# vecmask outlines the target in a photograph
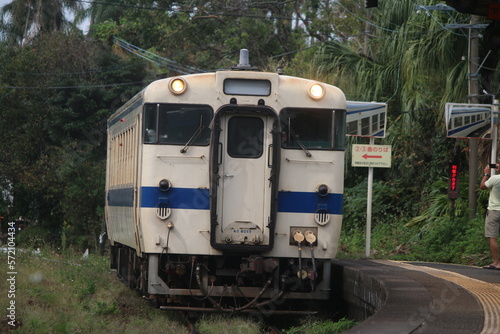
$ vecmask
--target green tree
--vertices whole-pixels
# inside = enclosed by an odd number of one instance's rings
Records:
[[[83,10],[81,4],[75,1],[67,0],[12,0],[12,2],[1,8],[0,15],[0,28],[3,32],[1,37],[10,45],[20,45],[25,46],[42,34],[57,31],[67,31],[72,28],[83,19]],[[71,22],[68,18],[66,13],[72,13],[75,19]]]
[[[391,170],[391,177],[403,177],[410,183],[416,183],[424,186],[429,177],[435,177],[446,171],[446,167],[452,153],[453,140],[445,140],[444,106],[446,102],[460,102],[467,98],[467,63],[462,61],[463,51],[467,49],[467,36],[463,31],[446,29],[444,24],[455,22],[459,17],[456,13],[450,16],[446,13],[434,12],[428,15],[414,11],[414,1],[381,1],[379,9],[359,9],[357,15],[372,26],[373,37],[367,38],[368,48],[363,45],[360,40],[345,44],[335,41],[328,42],[317,54],[316,60],[321,72],[328,74],[337,85],[343,88],[349,99],[364,101],[388,101],[390,110],[389,133],[385,143],[393,144],[394,162],[401,168]],[[368,20],[366,12],[376,10]],[[363,51],[367,49],[371,50],[370,57]],[[441,157],[440,162],[436,163],[436,157]]]
[[[389,0],[379,2],[379,8],[349,8],[349,12],[358,19],[357,28],[365,26],[365,35],[349,35],[357,30],[347,30],[342,39],[329,41],[317,52],[315,60],[321,74],[330,81],[342,88],[349,100],[389,102],[389,129],[387,137],[382,143],[392,145],[393,152],[392,163],[394,168],[376,173],[378,182],[383,182],[387,197],[395,194],[401,222],[416,216],[430,221],[451,219],[448,214],[431,215],[439,198],[439,209],[450,205],[446,195],[446,184],[437,181],[448,175],[448,163],[457,158],[465,171],[467,164],[467,141],[446,138],[444,115],[444,107],[446,102],[467,102],[468,65],[462,59],[467,57],[468,42],[468,31],[446,28],[447,23],[468,22],[470,17],[454,12],[415,10],[415,2],[410,0]],[[490,55],[488,68],[481,69],[481,85],[491,92],[499,90],[497,77],[498,59],[497,55]],[[347,168],[346,186],[355,188],[360,181],[353,168]],[[382,196],[374,205],[385,204],[390,198]],[[340,1],[339,5],[345,10],[349,5],[349,1]],[[435,4],[439,1],[426,1],[426,5]],[[393,221],[381,219],[374,224]],[[403,191],[387,191],[398,188]],[[454,213],[465,214],[463,210]],[[489,97],[483,102],[490,103]],[[488,50],[481,50],[485,55]],[[436,225],[424,224],[428,227]],[[346,220],[347,225],[352,223]]]
[[[102,214],[104,202],[104,162],[106,154],[106,121],[110,114],[143,87],[146,74],[143,61],[124,62],[100,43],[85,39],[79,34],[66,35],[62,33],[43,34],[26,48],[0,48],[2,62],[0,80],[1,111],[0,116],[0,130],[7,145],[0,145],[0,180],[4,180],[2,189],[7,189],[13,198],[13,212],[18,215],[27,216],[52,232],[54,240],[58,240],[64,220],[72,227],[67,237],[81,246],[92,244],[102,228]]]
[[[326,40],[331,33],[329,25],[325,30],[322,23],[326,22],[330,16],[330,5],[324,5],[316,1],[280,2],[257,2],[216,0],[211,2],[201,1],[180,2],[164,1],[132,1],[114,11],[108,10],[116,4],[108,4],[106,12],[102,3],[94,4],[93,11],[97,12],[99,7],[103,7],[102,15],[96,15],[91,29],[95,36],[103,40],[111,41],[113,36],[122,38],[133,44],[178,62],[207,70],[227,68],[235,64],[239,50],[245,48],[250,50],[252,64],[261,68],[267,68],[270,58],[279,56],[286,61],[292,60],[296,50],[303,48],[308,42],[305,37]]]

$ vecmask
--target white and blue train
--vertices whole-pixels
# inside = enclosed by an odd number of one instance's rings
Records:
[[[447,137],[462,138],[485,138],[490,135],[491,131],[492,105],[482,104],[465,104],[447,103],[445,107],[445,117],[446,121]]]
[[[277,300],[329,300],[331,292],[331,268],[338,249],[342,220],[346,102],[343,92],[336,87],[316,81],[274,73],[261,72],[249,65],[246,50],[242,50],[239,64],[230,70],[179,76],[159,80],[150,84],[111,116],[108,121],[108,150],[106,188],[106,216],[108,235],[112,246],[111,265],[130,287],[135,288],[167,309],[235,311],[253,310],[274,302],[276,308],[299,309],[302,303],[282,303]]]
[[[352,136],[385,138],[387,121],[387,103],[365,102],[347,101],[346,135]]]

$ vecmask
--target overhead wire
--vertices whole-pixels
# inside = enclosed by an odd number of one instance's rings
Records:
[[[350,10],[340,2],[337,1],[334,3],[342,8],[352,16],[358,20],[364,23],[381,30],[391,33],[398,33],[401,26],[396,26],[395,29],[391,29],[383,27],[354,13],[354,12]],[[404,35],[424,35],[428,34],[432,32],[438,32],[444,30],[452,31],[441,24],[440,24],[442,28],[440,29],[428,30],[422,31],[418,33],[414,32],[405,32]],[[386,38],[390,39],[399,38],[398,36],[388,36],[384,37],[371,35],[371,37],[380,38]],[[357,5],[359,4],[353,0],[348,0]],[[461,36],[465,36],[467,35],[461,34],[457,34]],[[436,20],[430,13],[432,19]]]
[[[98,73],[102,73],[113,72],[125,69],[134,67],[143,66],[144,64],[142,61],[141,63],[137,63],[130,65],[116,67],[99,69],[93,70],[74,72],[31,72],[18,71],[0,70],[0,72],[15,74],[23,75],[38,76],[71,76],[91,74]]]
[[[385,28],[363,18],[358,15],[357,15],[345,6],[339,1],[334,2],[339,6],[341,7],[347,12],[360,21],[365,23],[378,29],[394,33],[398,32],[396,31],[398,30],[393,30],[391,29]],[[350,1],[353,2],[352,0]]]
[[[122,7],[127,8],[145,10],[158,10],[175,13],[185,13],[190,14],[198,12],[193,9],[172,8],[148,6],[141,6],[129,4],[120,3],[116,2],[109,2],[89,0],[71,0],[69,1],[108,6]],[[268,19],[292,20],[296,20],[296,17],[291,17],[275,15],[254,15],[237,13],[219,12],[204,12],[204,15],[220,16],[239,17],[257,18]],[[312,21],[312,19],[302,19],[308,21]],[[281,5],[285,3],[277,3]],[[289,2],[294,2],[292,1],[286,1]]]
[[[448,28],[444,25],[426,8],[424,8],[426,15],[427,15],[441,27],[442,27],[442,29],[447,31],[453,34],[464,37],[467,37],[467,35],[463,33],[457,33],[452,29]],[[452,16],[448,14],[452,20],[453,19],[456,22]]]
[[[142,84],[149,82],[149,84],[153,80],[144,80],[146,81],[141,81],[121,83],[109,84],[89,85],[85,85],[63,86],[45,86],[47,87],[39,86],[0,86],[0,89],[12,89],[35,90],[39,90],[62,89],[74,89],[97,88],[102,88],[120,86]]]
[[[190,66],[184,65],[167,58],[159,56],[151,52],[131,44],[120,38],[114,37],[114,43],[118,45],[124,49],[142,58],[152,62],[160,66],[164,66],[174,71],[184,74],[190,74],[202,72],[208,72],[204,70]]]
[[[163,65],[167,64],[166,68],[185,74],[193,73],[201,71],[206,71],[192,67],[183,65],[170,60],[170,59],[161,57],[147,51],[134,46],[126,42],[124,43],[119,40],[118,44],[125,49],[147,60],[155,62],[159,65]],[[110,6],[116,6],[136,9],[153,10],[159,10],[192,13],[194,10],[188,10],[154,7],[149,7],[113,2],[82,0],[72,0],[70,1]],[[97,73],[116,70],[139,65],[127,65],[129,66],[119,67],[115,69],[95,70],[90,71],[62,73],[58,72],[50,73],[23,72],[13,71],[3,71],[9,73],[32,75],[77,75],[93,73]],[[385,28],[361,17],[350,10],[338,1],[334,2],[341,7],[347,12],[357,19],[378,29],[392,33],[399,32],[396,30]],[[289,17],[272,16],[246,15],[227,13],[207,13],[222,16],[251,17],[269,19],[308,20],[302,17],[289,18]],[[45,89],[62,89],[71,88],[94,87],[106,87],[118,85],[135,84],[133,83],[124,83],[122,84],[99,85],[89,86],[74,86],[48,87]],[[316,45],[287,52],[277,55],[266,58],[271,59],[295,53],[312,48],[318,47],[329,41],[325,41]],[[20,89],[44,89],[39,87],[17,87]],[[431,16],[433,20],[438,20],[426,10],[427,14]],[[439,22],[438,22],[444,30],[449,30]],[[5,88],[17,88],[12,86],[1,86]],[[150,56],[153,55],[154,61],[144,55]],[[380,38],[379,36],[371,36],[373,37]],[[387,38],[394,38],[393,35]]]

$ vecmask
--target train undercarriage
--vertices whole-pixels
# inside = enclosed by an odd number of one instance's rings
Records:
[[[129,288],[138,290],[146,298],[152,301],[155,306],[165,309],[211,312],[250,312],[271,310],[275,313],[315,313],[309,311],[302,301],[307,300],[329,300],[331,291],[331,260],[314,260],[314,258],[288,258],[264,257],[253,254],[232,254],[228,256],[217,256],[178,254],[143,254],[139,257],[134,249],[116,243],[111,248],[111,269],[117,270],[117,275]]]

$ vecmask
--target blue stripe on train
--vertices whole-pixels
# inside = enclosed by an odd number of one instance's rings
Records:
[[[482,121],[474,122],[476,123],[471,123],[467,125],[456,128],[452,130],[448,131],[448,135],[451,135],[459,132],[464,130],[482,123],[486,123],[483,119]]]
[[[185,188],[172,188],[166,192],[161,191],[158,187],[142,187],[141,207],[157,207],[159,203],[164,204],[173,209],[188,209],[209,210],[209,189]]]
[[[320,196],[315,192],[279,192],[278,197],[278,212],[305,213],[312,213],[322,209],[326,210],[331,214],[342,214],[343,206],[343,194],[331,193],[324,197]]]
[[[156,208],[160,204],[164,204],[173,209],[188,209],[209,210],[209,189],[183,188],[173,188],[166,192],[162,192],[158,187],[141,187],[142,195],[140,203],[140,207],[151,208]],[[324,209],[333,214],[342,214],[343,206],[343,194],[329,194],[323,198],[314,192],[279,192],[278,197],[278,212],[303,213],[313,213],[319,210]],[[132,207],[133,203],[134,192],[133,188],[122,188],[120,189],[113,189],[108,191],[108,205],[113,206]]]
[[[141,199],[140,206],[147,208],[156,208],[160,204],[165,204],[169,207],[175,209],[192,209],[209,210],[209,193],[208,189],[182,188],[171,188],[168,192],[163,192],[157,187],[142,187],[141,190],[142,194]],[[129,207],[133,206],[134,191],[133,188],[123,188],[119,189],[113,189],[108,191],[108,206],[120,206]]]

